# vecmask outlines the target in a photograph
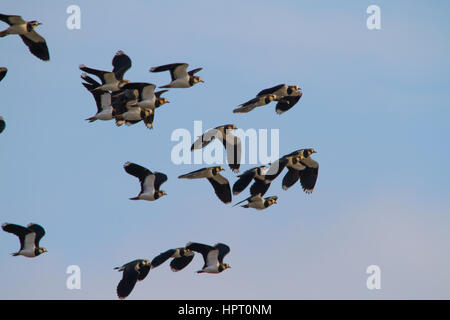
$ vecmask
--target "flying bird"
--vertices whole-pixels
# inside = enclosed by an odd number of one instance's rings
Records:
[[[5,67],[0,67],[0,81],[6,76],[7,72],[7,68]]]
[[[227,179],[221,175],[220,176],[220,171],[223,171],[225,169],[221,166],[216,166],[214,167],[203,168],[183,175],[181,175],[177,178],[182,179],[196,179],[207,178],[213,187],[217,196],[220,200],[226,204],[231,203],[232,199],[230,185]]]
[[[6,126],[6,123],[3,117],[1,115],[0,117],[0,132],[1,134],[4,130]]]
[[[159,266],[168,260],[168,259],[173,258],[170,264],[171,270],[175,272],[181,271],[183,269],[193,260],[194,256],[194,252],[190,250],[183,248],[177,248],[175,249],[170,249],[160,254],[154,258],[151,262],[151,268],[155,268]]]
[[[10,26],[9,28],[0,32],[0,37],[4,37],[8,35],[19,35],[22,39],[24,43],[28,46],[30,52],[41,60],[46,61],[50,60],[48,48],[45,39],[37,33],[34,29],[43,23],[34,20],[28,22],[22,19],[22,17],[17,15],[8,15],[0,14],[0,20],[6,23]]]
[[[113,58],[112,63],[113,67],[113,71],[117,78],[118,79],[123,79],[123,77],[126,71],[128,71],[131,67],[132,66],[132,62],[128,55],[127,55],[121,50],[119,50],[115,55]]]
[[[109,91],[114,92],[119,90],[125,85],[131,81],[127,80],[124,80],[120,78],[113,72],[106,71],[90,68],[82,64],[79,67],[79,69],[87,73],[92,74],[98,77],[101,81],[101,85],[93,90],[100,91]]]
[[[233,110],[233,113],[247,113],[251,111],[255,108],[257,107],[266,105],[275,100],[278,99],[276,95],[272,94],[267,94],[269,95],[264,95],[256,97],[238,106],[237,108]]]
[[[233,188],[233,195],[237,195],[243,191],[252,181],[253,180],[257,181],[258,180],[264,181],[265,180],[265,176],[264,171],[268,168],[265,166],[260,166],[248,170],[246,171],[242,174],[238,176],[239,179],[234,183]]]
[[[11,254],[14,256],[20,255],[31,258],[38,256],[43,253],[48,251],[46,249],[39,246],[39,242],[45,234],[45,231],[43,227],[37,224],[31,223],[24,227],[16,224],[4,223],[1,228],[6,232],[14,234],[19,238],[20,242],[20,249],[18,252]]]
[[[186,246],[186,249],[200,253],[203,257],[204,265],[201,270],[197,271],[197,273],[219,273],[231,267],[229,264],[223,262],[224,257],[230,252],[230,248],[225,244],[221,243],[217,243],[214,247],[205,244],[189,242]]]
[[[235,135],[230,131],[236,129],[236,126],[233,124],[227,124],[208,130],[196,140],[191,147],[191,151],[202,149],[215,139],[221,141],[226,151],[227,157],[227,161],[230,168],[235,172],[239,172],[241,157],[242,150],[241,144],[241,140]]]
[[[150,72],[159,72],[170,71],[171,77],[172,82],[159,88],[188,88],[200,82],[205,82],[198,76],[193,75],[203,69],[201,68],[194,69],[188,72],[187,69],[189,65],[186,63],[172,63],[174,64],[169,64],[150,68]]]
[[[127,173],[138,178],[140,182],[141,186],[141,190],[138,196],[129,199],[132,200],[142,200],[153,201],[158,199],[167,194],[164,190],[160,190],[160,186],[167,180],[167,176],[165,174],[157,172],[152,172],[146,168],[131,162],[127,162],[124,164],[124,168]]]
[[[114,269],[124,273],[117,287],[116,292],[119,299],[124,299],[129,296],[138,281],[143,281],[149,272],[151,267],[150,261],[143,259],[140,259],[129,262],[121,267],[115,267]]]
[[[112,105],[111,96],[110,92],[96,91],[92,91],[96,88],[96,84],[85,83],[81,83],[93,96],[95,100],[97,108],[97,113],[93,116],[87,119],[89,122],[93,122],[97,120],[112,120],[114,117],[114,109]]]
[[[257,95],[257,97],[263,97],[271,94],[275,95],[278,102],[276,106],[276,110],[277,114],[282,114],[290,109],[299,101],[302,96],[302,92],[300,88],[296,85],[289,86],[284,84],[281,84],[276,86],[262,90]]]
[[[278,197],[276,196],[272,196],[264,198],[261,195],[257,194],[259,195],[252,196],[235,204],[234,206],[236,206],[246,201],[248,201],[248,203],[240,207],[247,208],[253,208],[258,210],[262,210],[267,208],[274,204],[278,203],[277,202]]]
[[[299,180],[303,190],[308,194],[313,192],[318,176],[319,164],[309,156],[317,152],[313,148],[301,149],[293,153],[301,156],[298,165],[288,166],[288,172],[284,177],[282,183],[282,189],[287,190]]]
[[[136,105],[138,101],[139,93],[137,89],[126,89],[112,96],[114,100],[112,103],[114,109],[114,113],[117,127],[124,124],[129,125],[133,125],[143,120],[147,128],[151,129],[153,128],[154,114],[154,110],[149,108],[142,108]]]

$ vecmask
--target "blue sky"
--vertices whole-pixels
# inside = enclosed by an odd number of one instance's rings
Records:
[[[151,271],[147,280],[138,284],[129,299],[272,299],[349,298],[372,299],[419,298],[450,298],[449,206],[450,180],[448,139],[449,135],[450,25],[447,15],[450,5],[446,2],[374,1],[277,1],[224,1],[127,1],[127,5],[117,1],[42,1],[39,5],[8,0],[2,2],[0,12],[43,22],[37,31],[47,39],[51,60],[47,64],[31,55],[19,37],[0,38],[0,64],[10,70],[0,85],[1,113],[8,125],[0,137],[0,165],[1,222],[42,224],[48,232],[41,243],[49,252],[35,259],[9,256],[19,247],[16,237],[0,232],[0,299],[116,299],[115,288],[121,276],[112,268],[137,258],[152,258],[160,252],[193,241],[207,243],[226,242],[232,249],[226,260],[233,268],[218,275],[196,275],[203,262],[199,256],[181,273],[171,273],[167,264]],[[203,167],[199,165],[174,165],[169,158],[175,143],[169,139],[174,129],[183,128],[193,131],[194,120],[202,120],[204,129],[231,122],[240,128],[280,129],[280,153],[285,154],[302,147],[314,147],[321,170],[314,194],[306,196],[297,185],[284,192],[278,179],[267,194],[279,196],[279,204],[261,212],[223,205],[216,197],[207,181],[178,181],[178,175]],[[170,75],[148,73],[150,67],[173,62],[188,62],[192,68],[204,67],[200,74],[206,82],[189,89],[171,90],[165,96],[172,102],[157,111],[154,131],[141,125],[117,128],[113,122],[85,122],[96,110],[92,96],[81,86],[79,64],[108,70],[115,51],[124,50],[134,61],[125,78],[165,85]],[[272,105],[244,115],[233,114],[231,110],[263,89],[280,83],[297,84],[303,89],[303,97],[292,110],[278,117]],[[167,174],[169,179],[163,186],[169,195],[155,202],[134,202],[127,200],[138,193],[138,180],[126,174],[121,165],[128,160]],[[372,4],[380,5],[382,30],[370,31],[366,28],[366,8]],[[81,266],[82,290],[66,289],[66,267],[73,264]],[[365,269],[373,263],[381,267],[381,290],[367,290]],[[66,8],[73,3],[81,7],[81,30],[66,29]],[[236,177],[228,168],[224,174],[233,183]],[[245,192],[233,202],[246,198]]]

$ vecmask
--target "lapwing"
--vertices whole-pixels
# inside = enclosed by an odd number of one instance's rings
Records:
[[[278,203],[277,202],[278,197],[276,196],[272,196],[264,198],[260,195],[259,194],[257,195],[248,197],[248,198],[237,203],[233,206],[236,206],[246,201],[248,201],[248,203],[240,207],[247,208],[253,208],[258,210],[262,210],[267,208],[274,204]]]
[[[150,72],[159,72],[170,71],[172,81],[168,84],[160,87],[161,88],[188,88],[200,82],[205,82],[198,76],[193,75],[203,69],[201,68],[194,69],[188,72],[187,69],[189,65],[186,63],[172,63],[174,64],[169,64],[150,68]]]
[[[225,169],[221,166],[215,166],[213,167],[203,168],[180,176],[177,178],[182,179],[197,179],[206,178],[210,182],[213,187],[216,194],[219,199],[226,204],[231,203],[232,199],[231,191],[229,181],[219,173]]]
[[[50,60],[48,48],[45,39],[37,33],[34,29],[43,23],[34,20],[26,22],[21,16],[15,15],[8,15],[0,14],[0,20],[10,25],[9,28],[0,32],[0,37],[4,37],[8,35],[19,35],[22,39],[24,43],[28,46],[30,52],[41,60],[46,61]]]
[[[119,283],[117,287],[116,291],[118,298],[122,300],[129,296],[138,281],[143,281],[150,271],[151,265],[150,261],[143,259],[137,259],[126,264],[121,267],[115,267],[114,269],[120,271],[118,272],[123,272],[122,278]]]
[[[214,246],[205,245],[205,244],[189,242],[186,246],[186,249],[200,253],[203,257],[204,265],[201,270],[197,271],[197,273],[219,273],[231,267],[229,264],[223,262],[224,257],[230,252],[230,248],[226,244],[218,243]]]
[[[277,99],[277,96],[273,94],[269,94],[267,95],[259,96],[248,101],[240,105],[235,109],[234,108],[233,113],[247,113],[251,111],[255,108],[257,107],[266,105],[273,101]]]
[[[297,85],[293,85],[289,86],[284,84],[281,84],[276,86],[262,90],[257,95],[257,97],[263,97],[271,94],[275,95],[278,102],[276,106],[276,110],[277,114],[281,114],[287,111],[293,107],[300,99],[302,97],[302,93],[301,89]]]
[[[106,71],[90,68],[82,64],[79,67],[79,69],[87,73],[92,74],[96,76],[100,79],[102,84],[98,87],[93,90],[98,91],[108,91],[115,92],[121,89],[125,85],[131,81],[121,79],[113,72]]]
[[[168,260],[168,259],[173,258],[170,264],[171,270],[175,272],[181,271],[183,269],[193,260],[194,256],[194,252],[190,250],[183,248],[177,248],[175,249],[170,249],[160,254],[154,258],[151,262],[151,268],[155,268],[159,266]]]
[[[4,223],[1,228],[6,232],[14,234],[19,238],[20,242],[20,249],[18,252],[11,254],[14,256],[18,256],[20,255],[31,258],[36,257],[43,253],[47,252],[47,250],[39,246],[39,242],[45,234],[45,231],[43,227],[37,224],[31,223],[24,227],[16,224]]]
[[[6,76],[7,72],[7,68],[5,67],[0,67],[0,81]]]
[[[241,157],[242,150],[241,149],[241,140],[230,131],[234,130],[237,127],[233,124],[227,124],[208,130],[196,140],[191,147],[191,151],[202,149],[215,139],[217,139],[222,142],[226,152],[228,165],[235,172],[239,172]]]
[[[160,186],[167,180],[167,176],[165,174],[158,172],[152,172],[146,168],[131,162],[127,162],[124,164],[124,168],[127,173],[138,178],[140,182],[141,186],[141,190],[138,196],[129,199],[132,200],[142,200],[153,201],[158,199],[167,194],[164,190],[160,190]]]
[[[301,159],[297,165],[288,166],[288,172],[284,177],[282,183],[282,189],[287,190],[299,180],[303,190],[308,194],[313,192],[318,176],[319,164],[309,156],[317,152],[312,148],[307,149],[301,149],[293,153],[301,156]]]
[[[253,180],[257,181],[258,180],[264,181],[265,177],[264,171],[268,168],[265,166],[260,166],[248,170],[246,171],[242,174],[238,176],[239,179],[234,183],[233,188],[233,195],[237,195],[243,191],[252,181]]]

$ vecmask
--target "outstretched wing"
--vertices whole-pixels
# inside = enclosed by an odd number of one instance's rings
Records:
[[[114,74],[115,73],[116,77],[118,80],[122,80],[123,78],[124,73],[131,68],[132,64],[132,62],[128,55],[127,55],[122,51],[121,50],[117,52],[112,61],[113,69]]]
[[[254,178],[256,174],[255,168],[250,170],[248,170],[239,176],[239,179],[234,183],[233,188],[233,194],[236,195],[242,192],[251,182]]]
[[[205,132],[204,134],[197,138],[197,140],[193,143],[191,147],[191,151],[201,149],[207,145],[213,140],[219,137],[220,133],[221,134],[219,129],[215,128],[214,128]]]
[[[276,112],[277,114],[281,114],[287,111],[293,107],[300,99],[302,95],[301,91],[299,94],[300,95],[290,96],[286,96],[280,99],[277,104],[276,107]]]
[[[219,250],[219,252],[218,259],[220,263],[223,263],[223,259],[230,251],[230,247],[227,245],[222,243],[218,243],[213,247]]]
[[[170,264],[171,269],[173,272],[177,272],[180,271],[186,267],[193,259],[194,258],[194,254],[193,254],[189,256],[183,256],[176,258],[173,259]]]
[[[45,234],[45,231],[43,227],[37,224],[31,223],[27,225],[27,228],[36,234],[35,238],[34,243],[36,247],[39,247],[39,243],[42,238]]]
[[[225,148],[227,156],[227,161],[229,166],[232,170],[234,172],[239,172],[239,170],[240,166],[242,149],[241,142],[240,138],[236,136],[230,132],[227,132],[225,137],[226,138],[222,140],[222,142]]]
[[[22,19],[22,17],[18,15],[8,15],[0,14],[0,20],[10,25],[10,26],[14,24],[22,24],[26,23],[26,21]]]
[[[232,199],[232,197],[230,185],[227,179],[221,175],[217,174],[212,177],[213,178],[208,178],[209,183],[210,182],[213,187],[216,194],[220,200],[226,204],[231,203]]]
[[[46,61],[50,60],[48,48],[45,39],[39,35],[36,31],[32,30],[24,35],[20,35],[20,36],[29,49],[30,52],[41,60]]]
[[[257,94],[257,97],[266,95],[275,93],[275,92],[279,90],[285,86],[285,84],[281,84],[270,88],[265,89],[261,91]]]

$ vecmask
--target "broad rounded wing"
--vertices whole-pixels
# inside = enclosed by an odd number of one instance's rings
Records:
[[[319,165],[316,161],[309,157],[301,161],[306,167],[305,169],[299,172],[300,176],[300,183],[303,189],[306,193],[312,193],[313,191],[318,177]]]
[[[302,95],[301,91],[299,95],[291,96],[286,96],[280,99],[276,105],[276,112],[277,114],[281,114],[287,111],[293,107],[300,99]]]
[[[117,287],[117,296],[121,299],[123,299],[127,297],[132,291],[138,279],[139,272],[137,271],[136,266],[138,262],[135,262],[135,263],[127,265],[124,270],[123,272],[123,276]]]
[[[188,64],[186,63],[172,63],[174,64],[169,64],[151,68],[149,72],[157,72],[170,71],[172,81],[176,80],[174,79],[182,78],[188,75],[187,72]]]
[[[270,94],[274,94],[277,91],[281,89],[285,86],[285,84],[281,84],[270,88],[265,89],[261,91],[257,94],[257,97],[266,95]]]
[[[156,172],[154,173],[155,177],[154,186],[155,190],[159,190],[161,185],[166,181],[168,180],[167,174],[166,176],[165,174],[158,172]]]
[[[176,258],[173,259],[170,264],[170,267],[173,272],[177,272],[182,270],[183,269],[193,260],[194,256],[193,254],[189,256],[183,256]]]
[[[39,242],[45,234],[45,231],[43,227],[37,224],[31,223],[27,225],[27,228],[36,234],[34,241],[34,245],[37,247],[39,247]]]
[[[221,175],[220,174],[216,174],[213,178],[208,178],[209,183],[210,182],[214,189],[216,194],[220,200],[226,204],[231,203],[232,199],[232,197],[230,185],[227,179]]]
[[[205,264],[206,264],[208,257],[208,253],[212,250],[214,250],[214,247],[207,245],[199,243],[196,243],[190,242],[186,245],[186,249],[202,254]]]
[[[23,41],[28,47],[30,52],[41,60],[46,61],[50,60],[48,48],[45,39],[39,35],[36,31],[32,30],[24,35],[20,35]]]
[[[165,262],[172,257],[176,250],[174,249],[170,249],[166,251],[161,253],[152,260],[151,263],[152,268],[155,268],[159,266]]]
[[[115,73],[116,77],[118,80],[122,80],[123,78],[124,73],[131,68],[132,64],[132,62],[128,55],[127,55],[122,51],[118,51],[114,57],[112,61],[113,69],[114,74]]]
[[[218,259],[219,262],[222,263],[223,263],[223,259],[230,251],[230,247],[227,245],[222,243],[218,243],[213,247],[219,250]]]
[[[124,168],[127,173],[136,177],[143,183],[146,177],[152,174],[152,172],[148,169],[139,165],[129,162],[124,163]]]
[[[1,117],[0,118],[0,132],[1,134],[4,130],[6,126],[6,124],[5,120]]]
[[[265,175],[265,179],[266,181],[271,182],[276,179],[286,166],[289,160],[284,157],[273,162],[268,170]]]
[[[234,183],[233,188],[233,194],[236,195],[242,192],[251,182],[255,176],[257,172],[253,169],[249,170],[248,170],[239,176],[239,179]]]
[[[8,15],[0,14],[0,20],[10,25],[17,24],[23,24],[27,22],[20,16],[18,15]]]
[[[0,81],[6,76],[7,72],[7,68],[5,67],[0,67]]]
[[[288,166],[288,171],[286,175],[284,177],[282,183],[282,187],[285,191],[286,190],[288,189],[298,181],[300,177],[299,172],[300,171],[292,168],[290,168]]]
[[[257,179],[252,185],[250,188],[250,194],[253,196],[255,196],[259,194],[262,196],[266,193],[272,183],[261,180]]]
[[[149,265],[144,265],[146,266],[141,266],[139,270],[138,277],[137,275],[137,280],[140,281],[144,280],[148,274],[151,268],[151,266]]]
[[[5,223],[2,225],[2,229],[6,232],[11,233],[15,235],[19,238],[21,246],[21,249],[23,249],[25,245],[25,240],[26,236],[32,232],[32,231],[27,228],[24,227],[16,224]]]
[[[226,135],[224,140],[222,140],[224,146],[226,150],[227,156],[227,161],[229,166],[232,170],[234,172],[239,172],[241,157],[242,149],[241,142],[240,138],[229,132]]]
[[[207,145],[214,139],[219,138],[221,134],[220,130],[216,128],[214,128],[205,132],[204,134],[197,138],[197,140],[193,143],[191,147],[191,151],[201,149]]]

